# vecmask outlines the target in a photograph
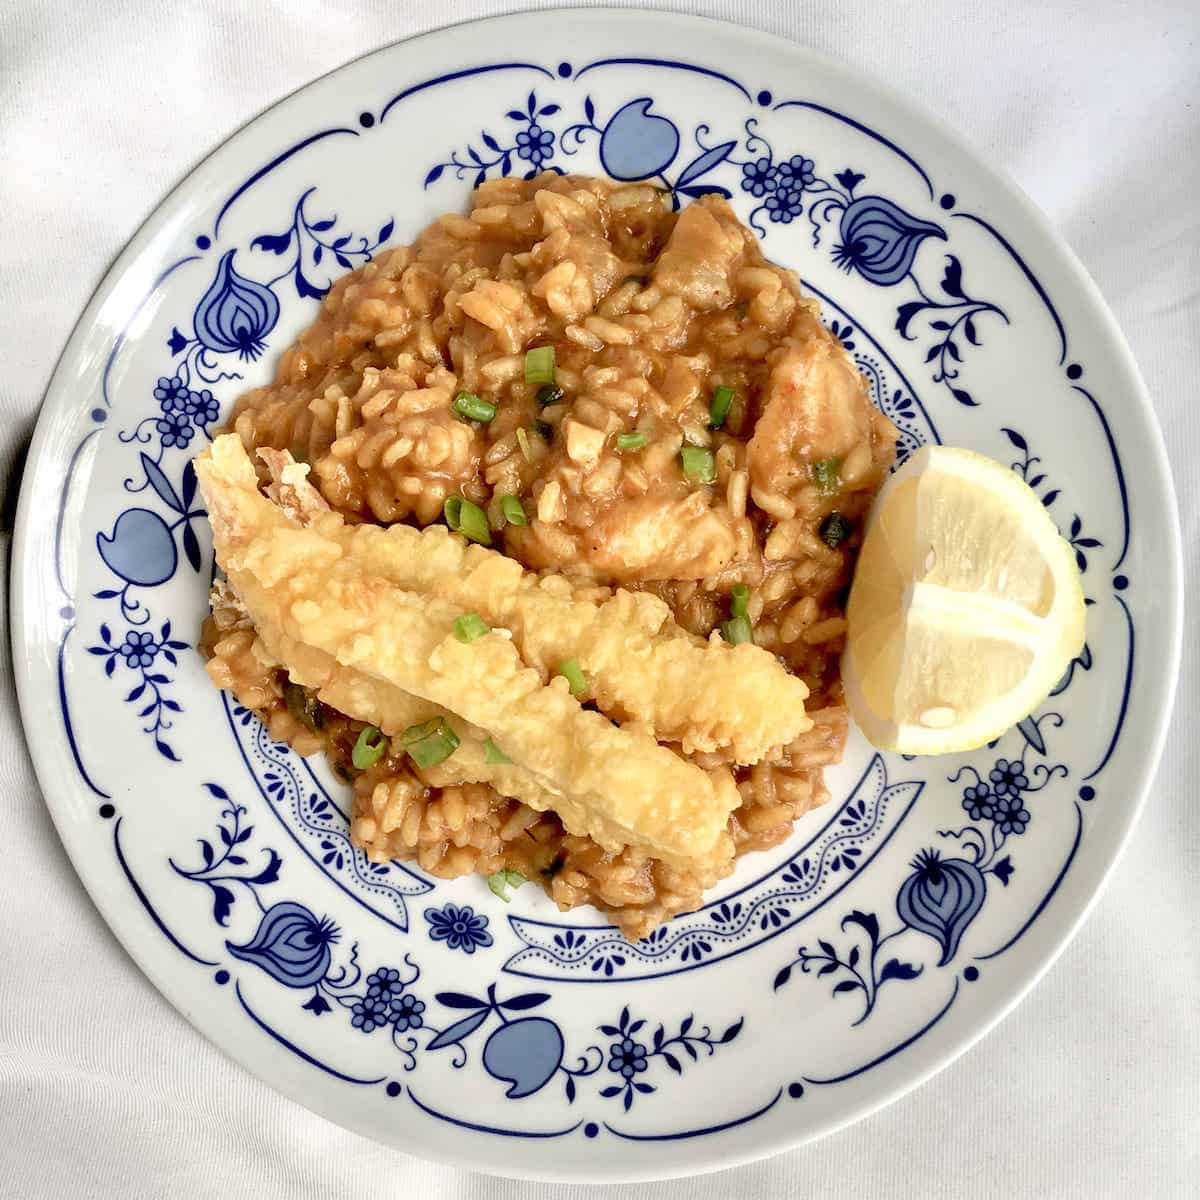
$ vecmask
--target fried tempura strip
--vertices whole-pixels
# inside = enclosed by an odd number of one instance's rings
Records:
[[[809,689],[768,652],[751,644],[730,645],[718,638],[705,642],[688,634],[672,621],[669,607],[653,594],[620,590],[603,602],[578,597],[578,588],[561,576],[540,577],[505,555],[469,543],[439,525],[420,530],[407,526],[345,525],[307,481],[307,466],[294,463],[287,452],[259,451],[276,480],[275,488],[290,496],[306,522],[343,547],[348,555],[403,589],[438,596],[466,611],[478,612],[490,625],[508,628],[525,662],[550,675],[564,659],[577,658],[600,709],[616,719],[644,723],[659,740],[679,742],[684,751],[727,751],[739,763],[755,763],[773,747],[790,742],[812,726],[803,709]]]
[[[484,744],[489,734],[444,709],[353,668],[342,666],[329,654],[288,637],[274,620],[255,627],[260,645],[275,665],[286,668],[291,682],[315,691],[320,701],[353,718],[374,725],[390,736],[398,736],[411,726],[442,716],[460,739],[460,746],[447,761],[425,772],[438,787],[467,782],[483,782],[537,810],[556,809],[562,796],[546,787],[517,764],[488,762]],[[272,613],[275,604],[260,583],[248,572],[234,570],[227,575],[228,584],[249,613]],[[625,843],[618,841],[604,847],[615,850]]]
[[[511,640],[494,631],[466,645],[450,632],[461,607],[398,589],[317,529],[304,529],[258,492],[255,475],[237,437],[222,437],[195,463],[214,531],[217,555],[260,631],[278,629],[282,637],[332,656],[340,664],[445,708],[490,733],[509,756],[556,796],[552,806],[568,829],[601,842],[644,846],[656,856],[678,860],[700,857],[713,850],[738,797],[728,774],[711,777],[658,744],[644,731],[614,727],[603,715],[582,709],[560,676],[544,686],[538,672],[525,666]],[[250,579],[260,585],[256,596],[246,585]]]

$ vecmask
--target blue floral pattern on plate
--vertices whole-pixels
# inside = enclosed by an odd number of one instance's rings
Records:
[[[54,563],[64,599],[57,682],[62,735],[82,786],[96,796],[118,877],[184,968],[227,990],[232,1018],[311,1070],[478,1137],[619,1139],[623,1147],[702,1139],[763,1120],[817,1088],[846,1087],[933,1032],[992,960],[1020,943],[1068,875],[1085,834],[1085,815],[1121,736],[1133,675],[1135,623],[1127,601],[1130,493],[1102,405],[1068,357],[1068,331],[1033,269],[988,223],[942,192],[904,148],[831,108],[753,91],[717,66],[662,59],[598,59],[585,65],[498,63],[427,79],[376,110],[283,144],[213,207],[212,222],[156,279],[150,308],[138,307],[112,346],[97,400],[68,468],[63,513],[76,465],[100,444],[120,481],[87,511],[79,586]],[[633,947],[583,913],[564,918],[524,898],[502,911],[465,884],[433,881],[406,864],[371,863],[349,843],[344,795],[316,767],[273,745],[254,716],[194,684],[199,667],[177,631],[195,618],[211,565],[190,459],[243,385],[312,315],[336,273],[367,263],[395,231],[391,219],[324,197],[347,195],[320,160],[326,148],[380,135],[392,110],[423,91],[444,96],[482,76],[510,90],[492,118],[448,122],[444,152],[400,164],[415,193],[479,182],[503,174],[596,169],[663,188],[676,207],[711,192],[727,196],[777,254],[793,259],[883,408],[901,429],[901,454],[938,437],[934,416],[1001,454],[1038,493],[1074,548],[1093,600],[1118,611],[1128,639],[1087,645],[1058,684],[1054,705],[938,779],[921,765],[875,755],[789,845],[705,905]],[[1070,393],[1099,432],[1097,456],[1115,486],[1074,495],[1061,445],[1007,410],[1006,397],[976,383],[973,368],[1018,321],[1045,325]],[[155,858],[133,848],[146,811],[105,791],[110,763],[72,704],[86,682],[87,696],[116,695],[148,773],[185,778],[218,732],[245,774],[238,786],[206,785],[210,803],[178,804],[178,824]],[[771,1062],[771,1077],[747,1083],[743,1073],[796,1008],[846,1030],[836,1063]],[[1089,762],[1061,751],[1062,741],[1102,678],[1122,702]],[[708,990],[695,1002],[663,977],[703,970],[714,984],[739,956],[736,994]],[[1006,257],[1029,296],[999,289],[968,229]],[[713,1094],[711,1128],[673,1114],[717,1079],[740,1086]],[[682,73],[726,90],[705,109],[683,102],[669,82]],[[919,803],[956,816],[935,828],[913,816]],[[846,133],[833,151],[822,123]],[[68,640],[78,624],[90,632],[80,647]],[[128,355],[145,369],[121,374]],[[407,901],[425,897],[414,921]]]

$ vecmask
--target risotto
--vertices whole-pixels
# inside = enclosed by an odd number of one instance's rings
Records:
[[[571,831],[553,808],[535,807],[444,761],[422,766],[404,737],[385,737],[290,676],[235,588],[218,586],[201,641],[210,676],[302,755],[322,752],[354,792],[353,838],[374,860],[407,859],[440,878],[483,873],[499,894],[514,883],[537,881],[561,909],[593,904],[632,939],[697,906],[740,854],[785,840],[798,816],[827,799],[821,771],[841,755],[847,722],[838,670],[845,625],[843,605],[863,516],[894,458],[895,429],[870,403],[866,385],[791,273],[766,261],[751,231],[715,196],[674,213],[669,196],[651,186],[548,175],[485,182],[473,193],[471,214],[441,216],[411,246],[392,249],[332,286],[317,320],[283,356],[274,382],[239,399],[229,427],[257,460],[260,483],[287,508],[276,452],[306,467],[316,500],[350,527],[449,524],[457,533],[511,557],[541,581],[569,580],[570,603],[605,611],[625,593],[650,593],[668,618],[669,635],[700,651],[709,641],[757,646],[809,689],[803,731],[779,744],[756,747],[674,726],[658,742],[709,777],[731,773],[737,789],[715,852],[689,861]],[[645,738],[629,707],[570,660],[542,663],[518,634],[511,645],[545,681],[562,674],[578,704]],[[732,695],[695,697],[697,708],[739,703]]]

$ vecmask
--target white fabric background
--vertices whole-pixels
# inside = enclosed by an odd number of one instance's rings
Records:
[[[1194,637],[1186,647],[1174,731],[1146,816],[1089,923],[1034,994],[988,1039],[915,1095],[823,1143],[738,1171],[655,1187],[662,1200],[800,1196],[1194,1197],[1200,1172],[1200,958],[1197,951],[1200,863],[1195,781],[1200,773],[1200,657]],[[1200,585],[1200,161],[1200,8],[1194,0],[1016,0],[1003,4],[917,0],[659,0],[660,6],[732,18],[797,40],[877,74],[941,114],[1016,178],[1071,242],[1116,312],[1153,393],[1174,463],[1190,585]],[[585,1191],[492,1180],[407,1158],[338,1129],[269,1091],[196,1034],[139,973],[96,914],[62,851],[29,768],[6,662],[0,692],[0,793],[5,813],[0,878],[0,1197],[306,1197],[417,1196],[474,1200],[586,1195]],[[83,305],[120,248],[167,191],[207,152],[275,99],[354,56],[410,34],[508,7],[493,0],[319,2],[0,0],[0,491],[29,432],[55,361]],[[644,1189],[614,1188],[589,1194],[617,1200]]]

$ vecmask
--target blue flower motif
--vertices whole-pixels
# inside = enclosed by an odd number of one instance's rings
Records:
[[[160,648],[149,632],[129,631],[118,650],[130,668],[147,668],[151,666]]]
[[[995,799],[988,784],[982,781],[964,789],[962,805],[972,819],[977,821],[989,819],[993,816],[995,805]]]
[[[237,353],[242,360],[255,360],[265,348],[265,339],[277,322],[280,310],[279,300],[269,287],[240,275],[232,266],[236,250],[229,250],[221,259],[214,279],[199,303],[194,315],[195,338],[207,349],[219,353]]]
[[[379,997],[368,995],[355,1000],[351,1007],[351,1025],[366,1034],[389,1023],[387,1003]]]
[[[163,412],[167,414],[184,411],[189,392],[181,377],[177,375],[170,377],[159,377],[153,393]]]
[[[765,204],[769,220],[778,224],[790,224],[802,211],[802,192],[799,188],[785,187],[781,180],[775,192],[767,197]]]
[[[564,1043],[560,1028],[552,1021],[541,1017],[526,1017],[511,1021],[494,1030],[485,1044],[482,1059],[485,1070],[495,1078],[511,1083],[504,1095],[511,1099],[523,1098],[538,1091],[550,1080],[561,1065]]]
[[[742,164],[742,189],[758,199],[776,188],[778,181],[777,170],[769,157],[763,157]]]
[[[530,162],[535,167],[539,166],[553,155],[555,136],[553,132],[540,126],[535,122],[531,122],[527,129],[519,131],[515,137],[518,157]]]
[[[426,1007],[423,1001],[410,994],[406,994],[392,997],[388,1007],[389,1017],[396,1030],[402,1032],[421,1028],[423,1024],[422,1014]]]
[[[1005,835],[1022,835],[1032,817],[1019,795],[1015,794],[1010,796],[999,798],[996,804],[994,819],[998,830]]]
[[[989,773],[989,777],[998,798],[1016,798],[1029,787],[1029,783],[1022,761],[999,758]]]
[[[627,1036],[620,1041],[612,1043],[609,1050],[610,1056],[608,1063],[608,1069],[629,1081],[635,1074],[643,1072],[647,1069],[647,1051],[644,1045]]]
[[[382,998],[386,1004],[393,996],[399,996],[403,991],[404,985],[400,980],[400,973],[396,968],[381,967],[367,976],[368,996]]]
[[[194,433],[192,425],[187,415],[180,410],[167,413],[156,420],[155,427],[164,448],[170,448],[176,446],[183,448],[188,445]]]
[[[678,128],[668,119],[650,112],[653,100],[643,97],[628,102],[612,116],[602,132],[599,146],[602,165],[606,173],[614,179],[625,181],[644,179],[657,175],[667,168],[674,159],[680,144]]]
[[[157,586],[173,576],[177,562],[177,550],[169,527],[161,516],[151,510],[139,508],[122,511],[109,535],[97,533],[97,547],[100,557],[111,570],[127,582],[144,586]]]
[[[310,988],[325,977],[330,967],[332,957],[330,947],[339,938],[337,927],[328,917],[320,920],[304,906],[292,901],[283,901],[274,905],[264,913],[257,931],[249,943],[242,945],[226,942],[227,949],[237,958],[257,965],[283,985],[294,988]]]
[[[779,186],[783,188],[801,190],[814,184],[816,179],[814,161],[802,155],[795,155],[778,165]]]
[[[855,270],[870,282],[880,286],[892,286],[907,276],[921,242],[930,236],[946,240],[946,234],[938,225],[918,220],[890,201],[878,196],[867,196],[854,200],[843,212],[840,223],[841,242],[833,249],[834,262],[847,271]]]
[[[476,915],[472,907],[466,905],[460,906],[448,902],[441,910],[430,907],[425,910],[424,915],[430,926],[429,935],[435,941],[445,941],[450,950],[462,949],[466,954],[473,954],[476,949],[493,945],[493,936],[487,931],[488,919],[487,915]]]
[[[986,882],[976,865],[961,859],[942,859],[936,850],[924,850],[912,863],[915,872],[903,884],[897,897],[897,912],[906,925],[930,936],[943,948],[939,966],[943,966],[953,958],[965,930],[981,909],[986,895]]]
[[[199,391],[188,391],[183,402],[183,410],[189,417],[198,429],[216,420],[219,413],[219,404],[209,389],[203,389]]]

